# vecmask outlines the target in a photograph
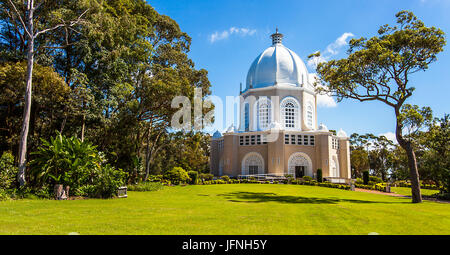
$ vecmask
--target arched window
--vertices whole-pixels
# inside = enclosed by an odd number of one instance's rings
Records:
[[[299,105],[297,101],[293,98],[287,98],[282,101],[281,106],[281,112],[282,120],[283,124],[286,129],[298,129],[299,127]]]
[[[262,130],[264,130],[268,128],[271,122],[271,103],[267,98],[263,98],[258,101],[258,120],[259,128]]]
[[[314,112],[313,108],[311,104],[308,104],[307,109],[307,113],[306,111],[307,117],[307,126],[312,129],[314,127],[313,123],[314,125]]]
[[[249,131],[250,117],[249,108],[249,104],[247,103],[245,103],[244,110],[244,125],[245,131]]]
[[[332,177],[340,177],[339,165],[337,160],[336,157],[333,156],[332,161],[331,159],[330,172],[329,176]]]

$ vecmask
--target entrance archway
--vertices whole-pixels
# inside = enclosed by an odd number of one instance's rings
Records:
[[[263,174],[264,172],[264,160],[262,156],[259,153],[255,152],[250,152],[243,158],[242,163],[242,173],[243,175],[256,174]]]
[[[308,155],[304,153],[300,152],[296,152],[291,155],[288,161],[288,174],[292,175],[297,178],[298,177],[302,177],[306,175],[312,177],[313,177],[312,164],[312,162]]]

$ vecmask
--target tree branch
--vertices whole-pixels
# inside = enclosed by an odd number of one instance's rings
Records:
[[[13,8],[19,18],[20,21],[23,27],[25,32],[28,34],[29,38],[33,38],[33,35],[29,32],[31,31],[28,31],[27,27],[24,22],[16,7],[12,1],[13,0],[9,0],[9,2]]]
[[[41,34],[43,34],[47,32],[52,31],[66,25],[65,23],[61,23],[63,24],[59,24],[51,28],[45,29],[40,31],[35,34],[34,38],[38,37]],[[75,25],[79,23],[82,19],[81,19],[84,14],[90,9],[86,9],[76,20],[72,21],[69,22],[68,27],[74,26]]]

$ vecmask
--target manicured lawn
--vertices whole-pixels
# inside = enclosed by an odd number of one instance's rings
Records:
[[[391,191],[398,194],[404,195],[411,196],[411,188],[405,187],[391,187]],[[427,195],[429,196],[434,194],[439,193],[439,190],[421,189],[422,196],[423,195]]]
[[[127,199],[59,201],[39,200],[0,201],[0,234],[67,234],[71,232],[82,234],[357,234],[366,235],[371,232],[382,234],[450,234],[450,204],[426,201],[421,204],[413,204],[406,198],[312,186],[264,184],[229,184],[223,185],[188,186],[182,187],[167,187],[162,190],[153,192],[130,192]]]

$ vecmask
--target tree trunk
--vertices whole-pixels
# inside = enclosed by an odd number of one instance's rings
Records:
[[[84,114],[83,113],[82,124],[81,137],[81,141],[84,142],[85,130],[85,118],[86,118]]]
[[[410,172],[411,189],[412,197],[412,203],[421,203],[422,201],[420,186],[419,177],[416,158],[411,142],[406,140],[403,136],[402,133],[403,126],[398,119],[399,114],[399,110],[396,109],[397,122],[396,127],[396,138],[399,144],[406,152],[408,159],[408,165]]]
[[[33,19],[33,7],[31,3],[31,6],[28,6],[28,13],[27,17],[28,29],[32,36],[28,36],[27,61],[26,87],[26,91],[23,117],[23,122],[20,136],[19,153],[19,165],[18,180],[21,187],[25,185],[26,181],[25,179],[26,165],[27,141],[29,127],[31,107],[32,93],[32,78],[33,68],[34,56]]]

